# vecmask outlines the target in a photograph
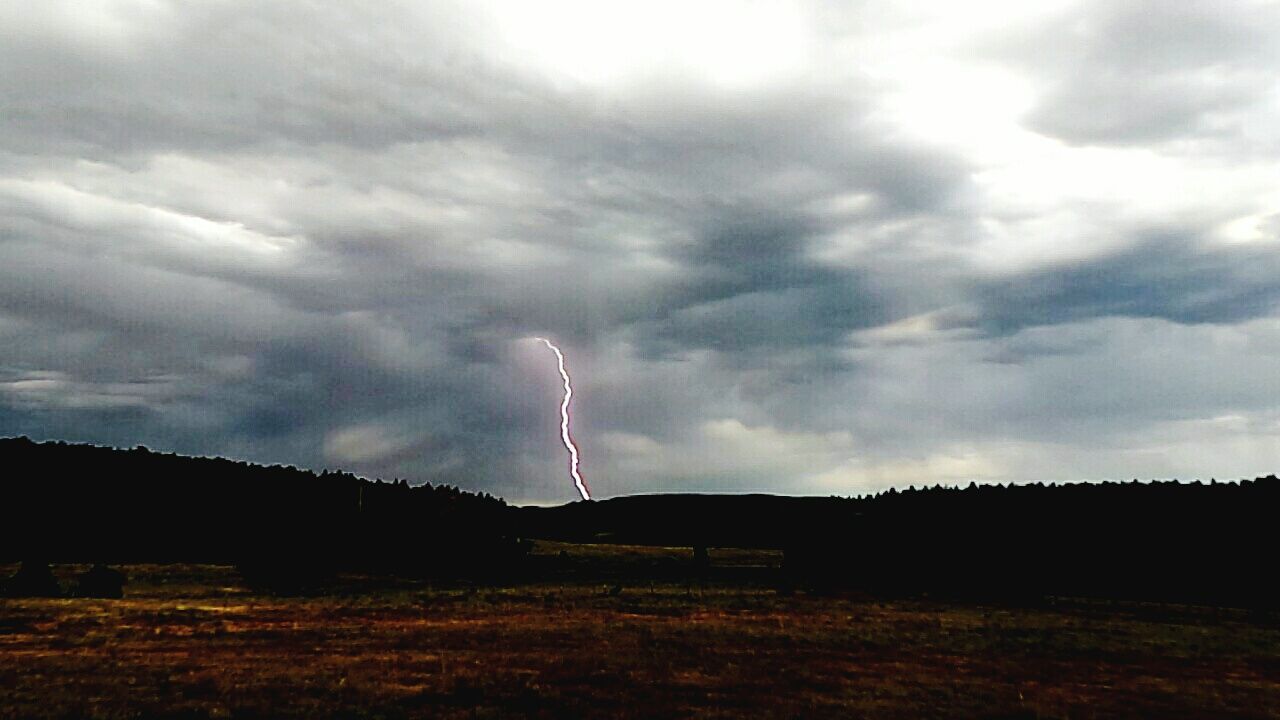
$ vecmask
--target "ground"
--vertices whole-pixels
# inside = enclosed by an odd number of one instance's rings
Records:
[[[1110,718],[1280,717],[1280,626],[1271,618],[1229,610],[1059,601],[1042,607],[1022,608],[777,593],[768,587],[722,579],[627,584],[566,579],[497,587],[372,582],[357,577],[325,596],[279,597],[251,592],[229,566],[124,566],[130,580],[124,600],[0,600],[0,718],[250,717],[610,717]],[[636,563],[685,567],[690,550],[539,544],[540,556],[616,568]],[[713,551],[711,560],[721,566],[774,565],[775,554]],[[78,568],[57,567],[64,577]]]

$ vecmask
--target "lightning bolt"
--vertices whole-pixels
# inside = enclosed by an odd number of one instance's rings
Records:
[[[564,356],[561,350],[546,338],[536,337],[535,340],[544,343],[557,357],[558,369],[563,382],[564,394],[560,407],[561,424],[561,437],[570,457],[569,468],[571,477],[583,500],[590,500],[590,492],[579,470],[579,451],[570,433],[570,415],[569,408],[573,393],[570,377],[566,369]]]

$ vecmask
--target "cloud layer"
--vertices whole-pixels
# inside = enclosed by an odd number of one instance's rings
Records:
[[[533,11],[519,3],[172,3],[155,0],[97,0],[0,11],[0,434],[154,447],[458,484],[522,500],[572,499],[557,434],[558,376],[532,334],[557,338],[577,379],[576,430],[589,480],[598,496],[661,490],[857,493],[897,485],[945,482],[1250,475],[1274,471],[1280,448],[1280,98],[1280,15],[1272,4],[982,3],[955,9],[866,4],[847,11],[787,2],[621,5],[554,0]]]

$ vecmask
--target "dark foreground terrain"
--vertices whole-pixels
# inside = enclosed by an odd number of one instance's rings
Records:
[[[1153,718],[1280,717],[1280,627],[1271,613],[1183,606],[1060,600],[1032,607],[881,600],[858,595],[781,594],[751,581],[752,572],[778,564],[777,552],[711,550],[712,573],[707,581],[617,581],[629,567],[687,567],[691,550],[539,543],[534,554],[575,569],[562,582],[549,579],[508,587],[472,587],[345,576],[323,594],[306,597],[273,596],[248,590],[232,567],[213,565],[130,565],[124,599],[0,599],[0,718],[533,717],[856,717]],[[68,578],[85,566],[55,566],[58,576]],[[588,567],[600,567],[599,582],[582,579]]]

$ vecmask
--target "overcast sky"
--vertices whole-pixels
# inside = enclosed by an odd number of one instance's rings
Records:
[[[576,382],[574,430],[597,497],[666,490],[856,494],[909,484],[1251,476],[1280,471],[1280,42],[1280,4],[1264,2],[877,2],[800,4],[780,2],[270,2],[127,0],[0,2],[0,434],[114,444],[455,484],[525,502],[574,499],[558,434],[559,381],[550,352],[527,338],[545,334],[563,346]]]

